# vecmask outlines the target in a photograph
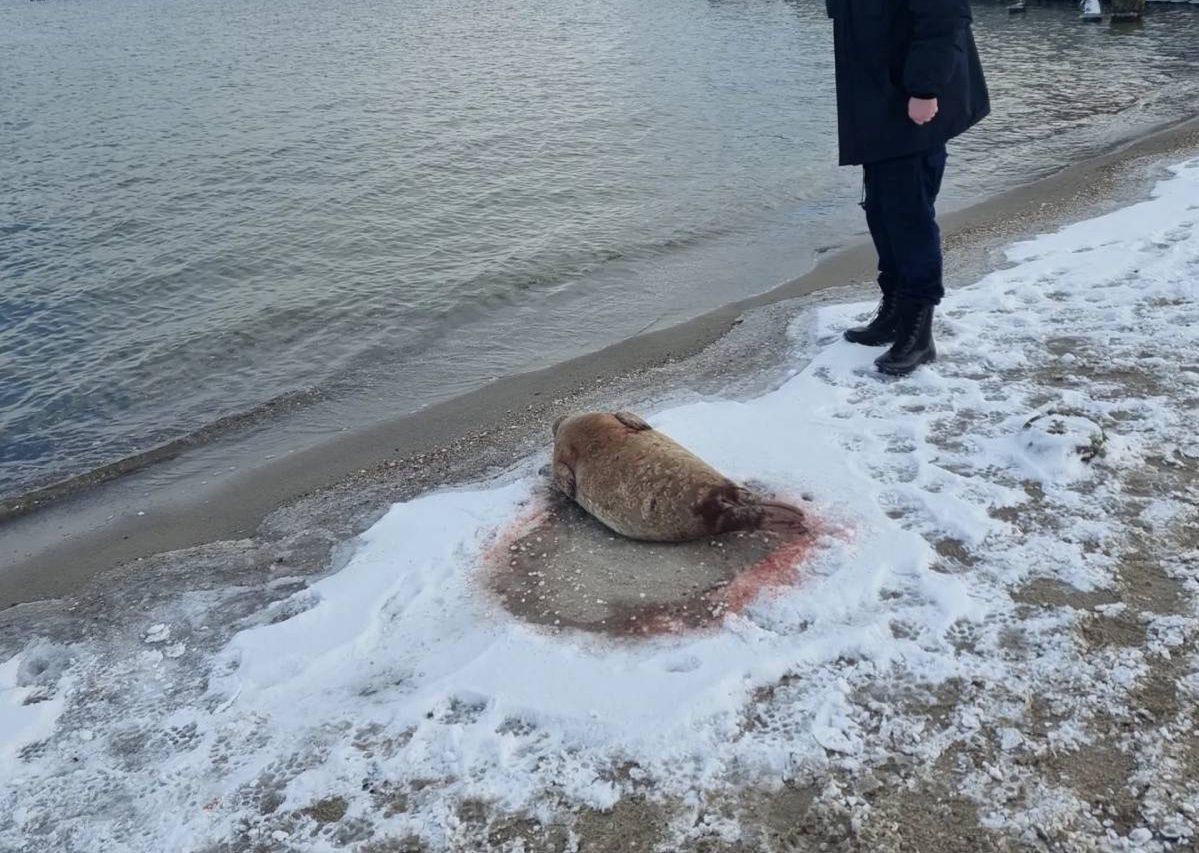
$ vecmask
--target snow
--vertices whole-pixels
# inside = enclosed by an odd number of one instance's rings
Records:
[[[622,794],[613,766],[632,766],[663,795],[785,777],[816,766],[864,760],[884,735],[891,748],[933,752],[921,721],[878,699],[883,727],[868,732],[857,692],[890,676],[929,688],[953,678],[1012,683],[996,638],[1016,617],[1010,591],[1034,576],[1047,576],[1085,591],[1111,583],[1112,557],[1096,547],[1125,523],[1104,510],[1102,466],[1133,466],[1162,435],[1193,452],[1193,438],[1170,407],[1169,390],[1146,387],[1135,400],[1098,394],[1126,362],[1169,349],[1194,352],[1196,324],[1177,321],[1194,301],[1199,254],[1199,159],[1177,166],[1148,201],[1010,247],[1008,267],[948,296],[937,321],[942,361],[901,380],[882,380],[871,366],[878,352],[841,342],[838,332],[868,308],[860,304],[825,307],[796,320],[794,334],[819,344],[811,361],[773,392],[749,401],[711,399],[662,410],[648,420],[735,479],[752,480],[783,494],[810,494],[825,530],[795,585],[764,596],[714,630],[628,641],[531,627],[498,605],[480,579],[485,554],[503,527],[538,501],[534,458],[494,481],[440,491],[394,506],[358,539],[344,568],[267,607],[211,653],[186,620],[148,619],[126,640],[52,652],[39,640],[0,666],[0,765],[8,823],[0,823],[0,846],[30,843],[24,828],[40,825],[45,850],[69,838],[77,849],[180,850],[231,837],[283,841],[289,832],[267,823],[256,799],[270,793],[280,814],[336,792],[348,800],[347,819],[445,844],[463,797],[535,812],[552,800],[605,808]],[[1137,649],[1102,649],[1078,665],[1068,630],[1071,611],[1026,615],[1021,627],[1040,648],[1045,672],[1097,705],[1118,703],[1147,667]],[[1003,509],[1028,503],[1034,485],[1072,517],[1062,531],[1024,531],[1005,520]],[[373,785],[420,785],[415,807],[384,816],[364,791]],[[1180,616],[1151,623],[1152,649],[1167,654],[1196,623]],[[95,692],[117,683],[131,694],[130,712],[105,716]],[[957,730],[978,732],[995,708],[958,708]],[[1181,509],[1163,498],[1144,510],[1149,524],[1175,524]],[[763,721],[750,726],[759,690],[784,684],[787,700],[763,706]],[[1028,819],[995,807],[989,825],[1027,830]],[[996,735],[1004,753],[1020,751],[1025,738],[1010,724]],[[1063,749],[1087,736],[1065,724],[1052,735]],[[1043,801],[1044,821],[1070,804],[1056,793]],[[19,674],[37,658],[39,684],[24,684]],[[1064,351],[1050,361],[1036,356],[1048,340]],[[94,802],[59,816],[65,802]],[[962,550],[987,559],[959,562]],[[187,701],[170,700],[191,683]],[[36,689],[45,700],[24,705]]]
[[[22,750],[43,740],[52,732],[63,707],[63,696],[48,696],[38,683],[40,675],[46,670],[50,681],[56,681],[64,665],[57,650],[35,642],[24,655],[12,658],[0,667],[0,774],[7,778],[19,773],[19,757]]]
[[[148,644],[153,644],[165,642],[170,638],[170,626],[162,623],[158,623],[148,628],[144,636],[144,641]]]

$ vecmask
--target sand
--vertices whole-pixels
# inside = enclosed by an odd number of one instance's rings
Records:
[[[573,629],[616,636],[641,637],[719,627],[727,613],[737,612],[758,593],[797,579],[794,568],[815,536],[783,537],[767,532],[739,533],[682,543],[646,543],[617,536],[570,501],[549,494],[533,518],[517,518],[503,533],[486,558],[491,589],[509,612],[530,624],[561,630]]]

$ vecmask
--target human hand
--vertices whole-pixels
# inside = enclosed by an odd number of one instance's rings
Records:
[[[918,125],[924,125],[933,119],[936,115],[938,111],[938,102],[936,98],[926,99],[912,97],[909,99],[908,110],[909,118]]]

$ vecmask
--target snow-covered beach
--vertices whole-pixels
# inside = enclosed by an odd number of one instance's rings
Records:
[[[875,352],[849,346],[837,334],[869,305],[826,303],[796,314],[788,329],[795,371],[756,395],[698,397],[648,413],[652,422],[733,476],[809,498],[825,529],[791,586],[775,590],[713,628],[634,642],[527,625],[503,610],[486,586],[484,554],[507,524],[540,501],[537,454],[486,479],[400,502],[337,553],[336,570],[311,583],[276,556],[269,573],[248,573],[257,555],[193,554],[188,591],[166,596],[146,572],[91,598],[10,609],[2,634],[14,653],[0,668],[3,798],[0,846],[29,850],[358,849],[839,849],[1188,849],[1199,832],[1199,522],[1199,448],[1193,427],[1199,395],[1199,158],[1177,164],[1147,200],[1008,247],[1005,266],[950,294],[939,317],[942,360],[902,381],[882,381],[870,368]]]

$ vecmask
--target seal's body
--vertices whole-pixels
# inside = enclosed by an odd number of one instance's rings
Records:
[[[804,532],[803,514],[796,506],[761,500],[727,478],[666,435],[653,429],[637,415],[622,412],[583,414],[561,419],[554,426],[553,482],[556,487],[611,529],[630,538],[651,541],[685,541],[733,531],[766,529],[795,534]]]

